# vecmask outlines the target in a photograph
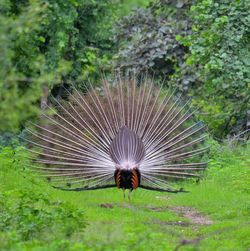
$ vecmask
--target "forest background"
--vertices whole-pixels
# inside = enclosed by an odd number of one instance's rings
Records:
[[[2,141],[11,133],[17,134],[24,126],[26,121],[33,119],[39,114],[39,108],[47,103],[51,93],[56,97],[62,95],[62,87],[74,83],[77,87],[82,86],[90,79],[94,84],[98,84],[101,74],[109,74],[118,69],[122,71],[132,71],[138,73],[149,72],[157,78],[164,78],[167,86],[176,87],[186,95],[193,97],[193,104],[200,108],[199,118],[207,123],[211,134],[217,139],[222,139],[232,135],[237,135],[249,129],[249,117],[250,47],[249,25],[250,27],[249,1],[192,1],[188,0],[132,1],[113,0],[87,1],[82,0],[54,1],[50,0],[38,1],[15,1],[3,0],[0,6],[0,60],[1,64],[0,73],[0,116],[1,120],[0,131]],[[133,10],[133,6],[141,7]]]

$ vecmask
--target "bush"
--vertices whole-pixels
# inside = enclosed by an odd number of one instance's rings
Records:
[[[49,195],[35,190],[31,190],[28,188],[18,188],[16,189],[0,193],[0,206],[1,210],[0,219],[0,231],[7,234],[9,236],[13,236],[20,241],[26,241],[34,239],[38,239],[41,241],[51,241],[59,237],[64,238],[69,238],[72,234],[85,226],[85,221],[83,221],[83,212],[64,202],[51,200]]]
[[[46,107],[51,89],[56,97],[60,92],[60,86],[63,84],[69,84],[73,81],[76,86],[81,85],[88,74],[93,79],[100,75],[99,69],[108,68],[108,60],[113,49],[113,43],[111,39],[111,24],[113,20],[112,5],[109,1],[105,0],[99,1],[85,1],[77,0],[71,1],[39,0],[37,1],[17,0],[0,2],[0,59],[1,63],[0,76],[0,114],[1,120],[0,133],[6,132],[13,132],[17,134],[27,120],[36,117],[39,113],[39,106]]]
[[[192,23],[192,34],[183,39],[183,44],[189,46],[190,52],[187,57],[186,64],[199,70],[196,73],[201,81],[203,81],[204,85],[195,85],[192,93],[196,96],[195,103],[202,108],[202,112],[206,114],[204,118],[217,137],[225,136],[228,134],[238,133],[247,129],[247,114],[248,104],[250,100],[249,84],[250,80],[250,50],[249,46],[250,40],[249,11],[250,5],[250,1],[240,1],[236,0],[232,1],[225,0],[221,1],[216,0],[212,1],[208,0],[198,1],[191,7],[190,16]]]
[[[250,7],[249,1],[208,0],[197,1],[157,0],[149,4],[147,8],[137,10],[132,14],[120,20],[116,34],[118,42],[120,42],[119,51],[116,56],[117,66],[120,70],[141,73],[149,72],[156,78],[160,77],[169,80],[167,84],[176,87],[187,95],[192,96],[194,105],[200,108],[199,118],[206,122],[214,136],[221,139],[229,135],[238,134],[249,127],[249,110],[247,106],[250,100],[249,83],[250,79],[249,48],[249,16],[248,11]]]
[[[119,20],[116,29],[116,39],[119,44],[119,51],[115,58],[116,62],[116,67],[125,72],[134,72],[138,74],[142,73],[144,74],[149,71],[151,74],[155,74],[156,79],[160,77],[169,79],[184,62],[184,57],[186,52],[186,48],[176,40],[176,36],[181,34],[184,35],[188,34],[190,30],[190,24],[187,17],[187,10],[191,3],[187,3],[179,5],[173,0],[151,2],[147,8],[136,9],[133,13]]]
[[[83,211],[70,204],[63,201],[52,199],[49,193],[49,188],[46,183],[37,178],[31,172],[24,170],[27,164],[26,155],[22,148],[17,148],[15,151],[9,148],[2,148],[0,154],[1,155],[0,162],[1,166],[0,173],[1,187],[0,198],[0,249],[3,250],[15,247],[21,247],[32,245],[37,246],[51,244],[63,239],[70,241],[74,234],[82,231],[86,225]]]

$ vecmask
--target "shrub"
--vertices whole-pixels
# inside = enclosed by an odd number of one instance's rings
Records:
[[[250,99],[249,85],[250,81],[250,46],[250,34],[249,15],[250,1],[231,1],[225,0],[221,1],[202,0],[204,1],[198,1],[192,6],[189,14],[192,21],[192,34],[183,39],[183,44],[189,46],[190,52],[187,57],[186,64],[199,70],[197,72],[199,79],[205,84],[199,85],[195,85],[192,94],[196,96],[195,103],[200,106],[206,115],[203,117],[217,136],[219,137],[234,133],[238,133],[247,129],[247,112]]]
[[[22,246],[31,245],[36,242],[38,246],[43,244],[45,245],[56,242],[62,239],[70,241],[74,234],[82,231],[86,225],[83,211],[70,203],[53,199],[49,192],[49,186],[24,168],[27,164],[26,154],[21,147],[14,150],[10,148],[2,148],[0,151],[0,190],[0,249],[2,250],[15,247],[17,245]]]

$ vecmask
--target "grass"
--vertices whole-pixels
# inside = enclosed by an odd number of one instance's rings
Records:
[[[21,171],[24,161],[23,151],[19,150],[15,154],[9,149],[3,149],[0,161],[1,165],[0,174],[0,190],[9,205],[16,205],[16,196],[13,196],[13,191],[20,190],[29,191],[30,204],[25,206],[30,210],[28,215],[21,216],[22,224],[9,222],[10,227],[0,227],[0,250],[84,250],[162,250],[213,250],[237,251],[250,249],[250,198],[249,194],[250,182],[250,147],[240,147],[229,149],[215,144],[212,149],[212,158],[205,178],[198,183],[190,182],[183,185],[190,193],[170,194],[139,189],[132,193],[132,203],[123,200],[122,191],[115,189],[109,189],[97,191],[75,192],[66,192],[53,189],[43,182],[33,177],[31,173]],[[213,224],[194,224],[191,219],[184,216],[177,211],[178,207],[187,207],[210,220]],[[33,228],[38,234],[24,239],[20,231],[29,227],[33,220],[41,222],[41,226]],[[47,212],[38,219],[36,215],[30,220],[25,219],[34,213],[32,209],[37,202],[32,205],[32,199],[39,197],[38,201],[46,201],[38,208],[38,212]],[[39,232],[50,233],[48,237],[43,233],[39,237]],[[0,216],[6,214],[6,210],[2,209]],[[17,214],[25,214],[25,210],[20,210]],[[47,225],[42,225],[42,219],[47,221]],[[9,217],[16,218],[8,211]]]

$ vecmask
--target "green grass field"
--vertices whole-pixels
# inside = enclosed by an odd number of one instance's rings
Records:
[[[12,150],[7,148],[1,150],[0,171],[0,250],[91,250],[158,250],[223,250],[227,251],[250,250],[250,147],[237,147],[232,150],[218,145],[212,148],[212,158],[205,176],[199,183],[192,182],[181,184],[189,193],[174,194],[149,191],[139,189],[132,193],[132,199],[131,203],[123,199],[122,191],[115,189],[109,189],[97,191],[73,192],[66,192],[53,189],[47,184],[39,180],[27,171],[22,171],[25,161],[23,149]]]

